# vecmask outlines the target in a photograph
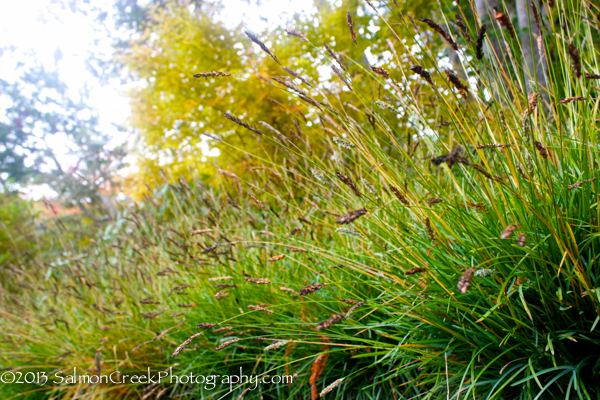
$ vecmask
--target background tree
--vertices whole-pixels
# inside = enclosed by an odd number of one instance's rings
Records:
[[[116,209],[109,198],[116,194],[117,171],[124,166],[124,146],[109,146],[110,137],[100,129],[97,114],[85,104],[85,92],[78,101],[70,98],[65,84],[59,80],[57,73],[48,71],[41,67],[35,67],[23,72],[20,79],[14,82],[0,80],[0,90],[4,98],[2,113],[5,117],[0,120],[0,178],[5,190],[10,190],[9,184],[22,186],[46,184],[58,194],[58,200],[66,206],[76,208],[95,220],[107,218],[115,214]],[[64,152],[56,149],[64,146]]]

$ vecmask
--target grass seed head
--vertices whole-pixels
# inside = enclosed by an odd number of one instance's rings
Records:
[[[484,55],[483,48],[484,40],[486,33],[486,26],[484,23],[480,28],[478,32],[477,40],[476,45],[476,55],[477,59],[481,61],[483,59]]]
[[[425,272],[427,271],[427,269],[423,267],[415,267],[405,271],[405,275],[410,275]]]
[[[588,98],[586,97],[569,97],[567,98],[563,98],[559,99],[559,104],[567,104],[573,102],[585,100]]]
[[[263,307],[259,305],[249,305],[245,308],[253,309],[252,310],[264,312],[269,314],[273,314],[274,313],[273,310],[268,309]]]
[[[419,75],[431,85],[433,86],[434,85],[430,75],[428,71],[421,66],[419,65],[415,65],[410,68],[410,70]]]
[[[371,66],[371,69],[378,75],[384,78],[384,79],[388,79],[390,76],[388,71],[381,67]]]
[[[212,297],[216,300],[220,300],[229,296],[229,294],[228,290],[223,290],[218,292]]]
[[[217,277],[209,278],[208,281],[210,282],[214,281],[229,280],[234,278],[230,276],[223,276],[221,277]]]
[[[225,342],[215,348],[215,351],[219,351],[231,345],[240,341],[242,339],[237,338]]]
[[[511,37],[515,39],[516,35],[514,27],[510,18],[508,15],[500,11],[495,7],[493,7],[493,8],[495,12],[495,18],[498,23],[501,27],[506,27]]]
[[[358,189],[352,180],[349,176],[340,172],[336,172],[336,176],[344,183],[354,192],[356,196],[361,197],[363,197],[362,196],[358,190]]]
[[[319,322],[316,327],[316,330],[319,331],[325,329],[327,329],[333,325],[340,322],[346,317],[346,313],[342,313],[334,315],[333,316],[324,321]]]
[[[352,18],[350,12],[347,12],[346,16],[347,20],[347,24],[351,35],[351,37],[355,45],[357,44],[356,37],[356,32],[353,23]]]
[[[308,39],[301,33],[295,30],[288,28],[284,30],[288,35],[297,37],[298,38],[306,42],[308,42]]]
[[[338,224],[348,224],[354,221],[367,213],[367,208],[352,211],[336,220],[337,225]]]
[[[535,147],[540,155],[543,159],[547,159],[548,157],[548,152],[546,148],[538,141],[534,141],[534,143]]]
[[[471,38],[468,32],[468,29],[464,21],[460,15],[459,14],[455,14],[455,18],[456,24],[460,29],[465,39],[468,43],[472,43]]]
[[[447,76],[449,81],[459,92],[464,93],[468,93],[469,90],[467,86],[463,84],[453,71],[446,69],[444,71]]]
[[[571,59],[572,66],[575,72],[576,77],[579,78],[581,77],[581,66],[579,50],[571,43],[568,46],[568,52]]]
[[[516,230],[517,226],[516,224],[511,224],[503,231],[499,237],[501,239],[506,239],[510,238]]]
[[[319,397],[323,397],[332,391],[339,386],[340,383],[344,381],[345,378],[341,378],[336,380],[325,388],[320,392]]]
[[[255,43],[265,52],[274,59],[277,63],[281,65],[281,64],[274,54],[267,48],[265,44],[258,39],[257,36],[252,33],[248,31],[244,31],[247,37],[249,38]]]
[[[175,357],[182,351],[197,337],[203,334],[201,332],[193,335],[184,342],[179,346],[177,347],[171,357]]]
[[[261,131],[245,122],[234,116],[226,112],[222,114],[228,119],[249,130],[260,135],[264,135]]]
[[[276,256],[270,257],[268,260],[268,262],[275,262],[280,260],[284,258],[286,256],[284,255],[278,255]]]
[[[267,278],[245,278],[246,281],[255,284],[268,284],[272,282]]]
[[[389,189],[400,202],[407,206],[410,204],[407,198],[395,187],[391,185],[389,185]]]
[[[593,178],[575,183],[575,184],[568,186],[568,190],[572,190],[581,186],[586,183],[588,183],[594,181],[596,178],[597,177],[593,177]]]
[[[521,247],[525,247],[524,246],[526,242],[526,236],[525,234],[521,234],[517,240],[517,245]]]
[[[321,289],[326,286],[327,286],[327,283],[314,283],[301,289],[298,293],[301,296],[305,296],[309,294],[313,293]]]
[[[290,340],[281,340],[283,341],[278,341],[264,348],[264,351],[267,351],[277,349],[282,347],[290,343],[292,341]]]
[[[441,35],[448,44],[456,51],[458,51],[458,46],[447,32],[436,23],[430,19],[426,18],[419,18],[420,21],[425,23]]]
[[[192,76],[195,78],[200,78],[205,77],[203,78],[212,77],[227,77],[232,75],[228,72],[212,71],[211,72],[207,72],[197,73]]]
[[[457,286],[460,292],[460,293],[465,294],[467,291],[470,285],[472,276],[475,271],[475,267],[474,267],[467,269],[462,275],[459,280]]]

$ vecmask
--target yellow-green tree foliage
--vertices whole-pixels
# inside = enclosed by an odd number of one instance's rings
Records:
[[[388,68],[399,82],[410,83],[405,76],[413,62],[406,57],[389,52],[388,40],[397,40],[380,20],[369,17],[376,13],[367,3],[356,0],[345,0],[335,5],[328,1],[320,0],[315,2],[317,13],[309,18],[296,16],[289,28],[299,31],[308,38],[308,42],[286,34],[283,27],[274,31],[256,34],[281,62],[281,66],[245,35],[243,25],[229,31],[216,17],[220,9],[219,5],[207,3],[200,7],[193,7],[177,2],[153,10],[149,15],[153,22],[121,57],[129,72],[133,85],[130,94],[133,115],[132,123],[138,134],[137,161],[139,169],[130,188],[140,191],[149,171],[153,174],[167,166],[173,179],[186,178],[191,166],[207,181],[214,173],[217,160],[209,158],[200,145],[203,141],[220,150],[219,166],[239,171],[253,163],[245,153],[263,154],[275,162],[289,156],[270,138],[274,135],[258,122],[263,120],[300,145],[307,139],[311,147],[324,146],[322,139],[333,136],[311,112],[312,107],[271,78],[281,78],[301,88],[318,101],[324,100],[323,91],[336,92],[342,105],[350,92],[341,79],[332,72],[331,65],[337,65],[322,44],[328,44],[346,68],[351,85],[364,96],[364,109],[345,108],[347,112],[366,129],[370,129],[369,109],[379,97],[381,80],[376,80],[368,62],[367,52],[378,60],[374,65]],[[223,112],[228,112],[262,131],[266,135],[261,137],[223,117]],[[230,77],[193,78],[193,74],[211,71],[230,72]],[[283,70],[282,66],[292,69],[318,89],[296,80]],[[347,11],[352,16],[357,42],[353,42],[347,23]],[[390,3],[390,8],[378,7],[380,13],[401,11]],[[294,126],[296,120],[305,126],[300,134]]]

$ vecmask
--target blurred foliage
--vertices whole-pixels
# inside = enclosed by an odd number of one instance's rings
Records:
[[[0,92],[3,98],[2,111],[4,117],[0,121],[0,182],[4,185],[46,185],[55,192],[63,206],[74,208],[94,219],[106,219],[117,212],[109,197],[115,194],[117,171],[124,166],[125,151],[123,146],[109,146],[110,136],[101,130],[96,112],[85,104],[86,94],[81,92],[79,100],[72,98],[65,83],[61,82],[56,71],[48,71],[41,66],[22,70],[20,78],[13,82],[0,80]]]
[[[224,118],[221,113],[227,112],[270,134],[258,121],[266,122],[294,141],[307,141],[310,147],[322,148],[328,146],[321,140],[326,130],[313,130],[306,137],[294,127],[298,120],[325,128],[322,120],[306,108],[306,103],[271,79],[275,77],[290,82],[318,101],[327,101],[327,93],[336,93],[337,102],[345,104],[353,95],[328,66],[328,54],[322,43],[327,44],[336,52],[351,78],[353,88],[371,99],[379,97],[382,87],[366,76],[370,76],[368,55],[391,70],[407,69],[411,66],[407,57],[394,60],[387,41],[393,36],[367,3],[356,0],[344,0],[339,7],[328,1],[316,1],[317,14],[308,16],[295,15],[288,27],[301,32],[308,38],[308,42],[286,34],[283,28],[260,33],[259,37],[281,62],[281,66],[263,52],[242,32],[253,28],[240,26],[230,31],[219,19],[220,3],[206,2],[193,6],[182,1],[156,4],[146,15],[151,21],[138,39],[132,41],[133,45],[123,50],[119,59],[127,68],[133,87],[129,94],[132,106],[132,124],[138,137],[137,160],[140,174],[132,177],[131,187],[139,194],[148,173],[155,174],[158,169],[168,167],[174,178],[189,177],[190,168],[199,171],[200,176],[208,182],[215,172],[214,163],[242,172],[249,162],[246,153],[256,154],[259,147],[276,163],[290,157],[272,140],[263,139]],[[369,125],[370,110],[349,107],[346,112],[362,125]],[[193,79],[192,74],[212,71],[230,72],[233,76]],[[351,13],[358,38],[357,46],[352,41],[346,18],[347,11]],[[281,67],[286,66],[305,78],[312,88],[289,76]],[[207,148],[218,149],[219,159],[207,154]],[[395,9],[396,13],[414,8],[415,3],[406,3],[405,9]]]

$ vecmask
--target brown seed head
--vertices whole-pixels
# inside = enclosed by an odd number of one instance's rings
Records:
[[[308,39],[301,33],[295,30],[289,28],[284,31],[289,35],[294,36],[306,42],[308,42]]]
[[[419,273],[428,271],[427,270],[427,269],[423,267],[414,267],[416,268],[412,268],[406,271],[405,270],[405,275],[410,275]]]
[[[313,293],[321,289],[327,285],[327,283],[314,283],[301,289],[298,293],[301,296],[305,296],[309,294]]]
[[[353,23],[352,18],[350,12],[347,12],[346,18],[347,16],[347,22],[350,33],[353,41],[356,46],[357,43],[356,38],[356,34]]]
[[[581,73],[581,67],[579,50],[571,43],[568,47],[569,56],[570,56],[573,68],[575,72],[577,78],[580,78],[582,74]]]
[[[516,224],[511,224],[503,231],[499,237],[501,239],[506,239],[510,238],[516,230],[517,226]]]
[[[410,67],[410,70],[419,75],[424,79],[431,85],[433,86],[433,82],[430,75],[428,71],[423,68],[422,66],[417,65]]]
[[[231,345],[240,341],[242,339],[237,338],[225,342],[215,348],[215,351],[219,351]]]
[[[483,46],[484,40],[486,33],[486,26],[485,24],[480,27],[478,33],[476,45],[476,55],[477,59],[481,61],[482,60],[484,55],[483,50]]]
[[[226,112],[222,114],[224,116],[230,120],[247,129],[260,135],[264,134],[261,131],[245,122],[230,114]]]
[[[494,6],[495,16],[496,20],[501,27],[506,27],[511,37],[514,38],[516,37],[514,27],[510,18],[507,14],[505,14],[500,11],[495,7]]]
[[[356,186],[352,180],[347,175],[340,172],[336,172],[336,176],[344,183],[354,192],[356,196],[361,197],[362,197]]]
[[[472,276],[475,271],[475,267],[472,267],[464,272],[460,278],[457,286],[460,292],[460,293],[465,294],[469,288]]]
[[[471,43],[471,38],[468,32],[468,29],[463,19],[462,18],[459,14],[455,14],[455,18],[456,24],[460,29],[465,39],[468,43]]]
[[[388,77],[390,76],[388,71],[381,67],[379,67],[371,66],[371,69],[378,75],[386,79],[390,78]]]
[[[517,241],[517,245],[521,247],[523,247],[525,244],[526,240],[526,236],[525,234],[521,234],[518,239]]]
[[[266,47],[266,45],[262,42],[252,33],[245,30],[245,34],[265,52],[274,59],[277,63],[281,65],[281,64],[274,54],[272,54],[270,50]]]
[[[359,218],[367,213],[367,210],[365,208],[361,209],[352,211],[336,220],[337,225],[338,224],[347,224],[352,222]]]
[[[267,278],[245,278],[245,280],[251,283],[256,284],[268,284],[272,282]]]
[[[407,198],[395,187],[391,185],[389,185],[389,188],[390,190],[398,200],[400,200],[403,204],[407,206],[410,204]]]
[[[228,72],[212,71],[210,72],[197,73],[193,75],[194,78],[198,78],[205,77],[205,78],[210,77],[227,77],[232,75]]]
[[[334,324],[341,322],[346,316],[346,314],[344,313],[340,313],[335,315],[324,321],[319,322],[316,327],[317,331],[324,330],[322,329],[327,329]]]
[[[442,36],[447,43],[456,51],[458,51],[458,47],[457,43],[453,40],[449,34],[436,23],[430,19],[426,18],[419,18],[419,20],[427,24],[428,25]]]
[[[198,333],[193,335],[179,346],[177,347],[171,357],[173,357],[172,358],[176,356],[188,346],[193,340],[194,339],[199,336],[202,335],[202,332]]]
[[[542,158],[547,159],[548,157],[548,152],[546,148],[538,141],[534,141],[534,144],[538,152]]]
[[[208,329],[212,328],[217,325],[214,323],[201,323],[197,325],[197,329]]]

